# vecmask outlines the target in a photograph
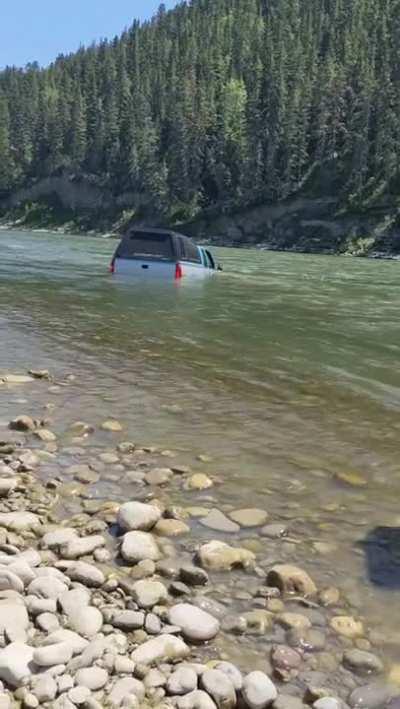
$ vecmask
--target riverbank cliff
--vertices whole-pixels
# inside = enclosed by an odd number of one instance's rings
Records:
[[[238,207],[233,204],[223,204],[203,210],[190,220],[181,219],[165,212],[159,213],[142,193],[125,193],[116,195],[109,189],[90,179],[65,174],[41,180],[0,200],[0,220],[3,225],[28,229],[44,228],[74,233],[78,232],[89,233],[95,232],[120,234],[129,224],[161,225],[178,229],[198,239],[206,240],[216,245],[243,247],[263,247],[267,249],[308,253],[351,254],[361,256],[379,254],[388,256],[400,254],[400,225],[397,205],[393,199],[387,197],[368,205],[351,208],[344,205],[337,196],[331,195],[325,189],[321,196],[315,197],[309,189],[291,198],[277,203],[261,203]]]

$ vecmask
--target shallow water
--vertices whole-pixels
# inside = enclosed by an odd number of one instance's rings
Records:
[[[375,544],[364,546],[378,527],[400,528],[400,473],[399,450],[400,418],[400,263],[226,249],[217,250],[225,271],[201,283],[161,286],[126,283],[106,272],[116,242],[104,239],[0,231],[0,373],[24,372],[30,367],[47,368],[60,380],[72,372],[77,381],[53,394],[42,384],[0,389],[0,434],[13,414],[34,413],[47,402],[55,403],[53,428],[61,437],[73,421],[84,420],[96,425],[111,417],[124,422],[124,438],[179,451],[179,460],[221,478],[222,485],[214,493],[219,505],[256,506],[269,510],[271,521],[288,521],[295,545],[285,543],[284,556],[300,562],[323,584],[335,583],[345,588],[354,607],[360,605],[368,627],[379,628],[389,639],[400,635],[400,616],[392,611],[400,592],[400,575],[386,574],[387,556],[396,561],[400,541],[395,531],[390,538],[394,553],[381,554]],[[353,472],[365,478],[366,487],[355,488],[335,479],[336,473]],[[207,465],[195,461],[200,452],[213,458]],[[129,498],[129,490],[118,485],[119,494]],[[400,660],[400,651],[391,646],[390,654]],[[330,544],[321,550],[315,542]]]

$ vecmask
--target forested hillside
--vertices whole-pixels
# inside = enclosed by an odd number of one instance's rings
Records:
[[[344,208],[359,209],[389,198],[393,202],[399,192],[400,120],[400,0],[192,0],[167,13],[162,5],[153,20],[144,24],[135,23],[119,37],[56,59],[50,67],[8,68],[0,73],[0,192],[3,196],[53,174],[83,175],[97,185],[106,186],[113,194],[132,193],[145,195],[150,209],[173,220],[189,220],[212,205],[229,205],[235,209],[255,204],[274,203],[305,192],[311,197],[334,191]]]

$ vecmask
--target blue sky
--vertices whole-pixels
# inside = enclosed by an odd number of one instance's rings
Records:
[[[37,60],[42,66],[48,64],[59,54],[74,51],[82,44],[87,44],[104,37],[111,38],[118,34],[136,18],[147,19],[155,12],[160,4],[160,0],[0,0],[0,67],[7,65],[25,66],[26,63]],[[163,0],[168,10],[176,4],[176,0]]]

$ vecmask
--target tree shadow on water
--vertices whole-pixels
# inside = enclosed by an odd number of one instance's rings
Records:
[[[369,532],[366,538],[359,543],[365,552],[368,576],[371,583],[377,586],[388,589],[400,589],[400,527],[387,527],[381,526],[375,528]]]

